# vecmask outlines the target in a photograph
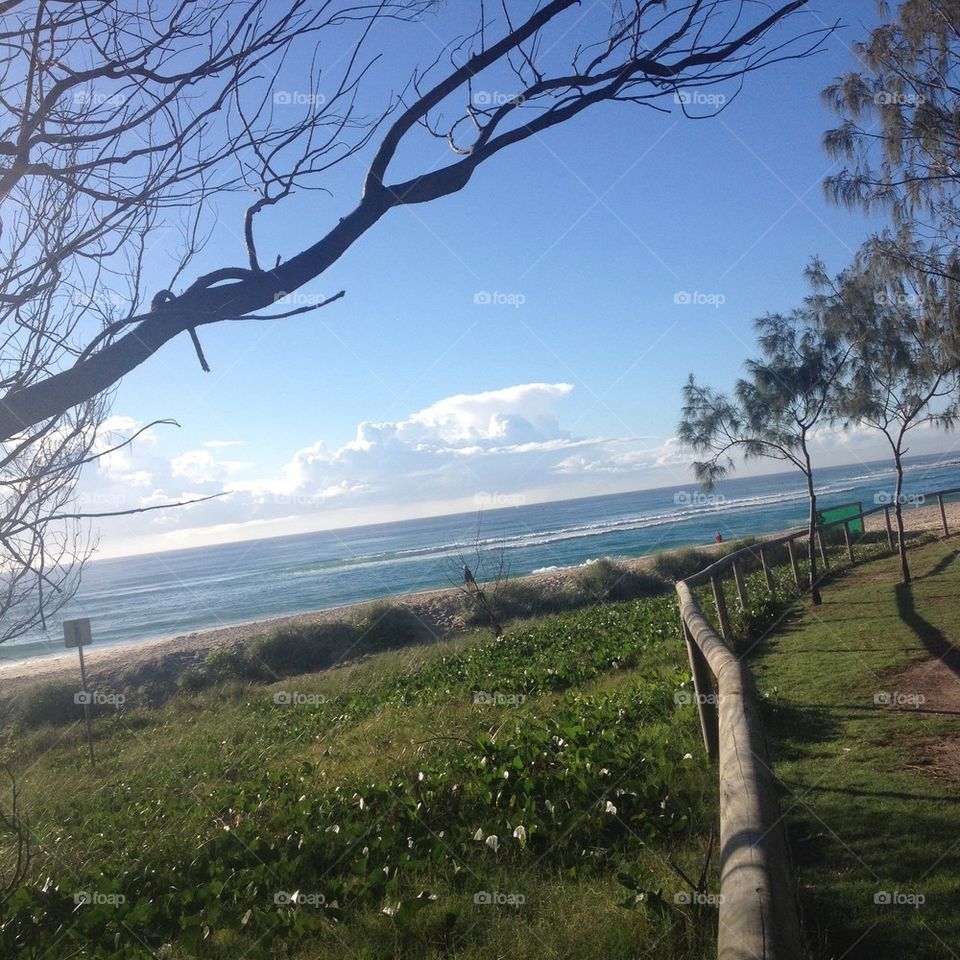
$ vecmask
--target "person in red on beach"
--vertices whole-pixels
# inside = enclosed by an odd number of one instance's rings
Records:
[[[722,533],[718,531],[715,538],[715,543],[719,544],[723,542],[723,538]]]

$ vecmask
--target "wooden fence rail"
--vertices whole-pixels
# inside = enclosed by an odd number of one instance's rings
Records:
[[[735,641],[723,586],[725,576],[732,573],[738,604],[745,610],[749,601],[742,563],[748,558],[759,559],[768,593],[776,594],[769,551],[785,545],[797,588],[803,589],[794,544],[810,534],[806,528],[736,550],[676,584],[682,631],[688,654],[705,749],[711,760],[718,760],[720,789],[720,884],[718,954],[720,960],[801,960],[803,953],[796,889],[789,853],[751,675],[733,648]],[[824,533],[833,526],[842,526],[846,552],[851,563],[856,563],[849,523],[883,511],[889,549],[895,550],[889,505],[883,504],[850,518],[816,526],[816,537],[825,571],[828,563]],[[717,616],[719,634],[703,614],[692,588],[710,584]],[[950,536],[943,497],[960,492],[960,487],[924,495],[924,499],[938,501],[943,535]]]

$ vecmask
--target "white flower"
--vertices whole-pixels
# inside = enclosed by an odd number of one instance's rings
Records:
[[[489,835],[485,841],[486,845],[490,847],[495,852],[497,852],[499,847],[499,841],[497,835]]]
[[[691,760],[693,759],[693,755],[691,753],[687,753],[683,755],[683,760]]]
[[[484,841],[484,834],[482,828],[478,828],[473,838],[476,841]]]
[[[526,840],[526,829],[521,825],[519,825],[514,829],[513,834],[514,838],[518,839],[521,844],[525,844]]]
[[[605,812],[614,815],[616,815],[618,811],[616,806],[608,800],[605,805]]]

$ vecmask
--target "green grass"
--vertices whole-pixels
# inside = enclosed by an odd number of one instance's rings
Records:
[[[909,957],[919,960],[956,956],[960,940],[960,842],[957,838],[960,794],[958,785],[916,770],[918,744],[928,737],[957,737],[957,716],[918,711],[893,711],[874,703],[876,694],[896,692],[910,697],[913,691],[898,689],[896,675],[909,664],[940,655],[960,634],[960,551],[955,541],[912,549],[910,556],[914,582],[909,588],[899,584],[896,559],[874,560],[825,585],[822,605],[787,623],[762,643],[751,664],[766,703],[765,720],[798,876],[805,925],[815,958]],[[924,903],[877,904],[874,897],[882,892],[926,899]]]
[[[30,818],[35,851],[28,876],[0,908],[0,956],[104,958],[413,958],[517,956],[703,957],[714,952],[715,910],[673,902],[685,889],[671,863],[696,876],[716,817],[715,770],[705,762],[695,710],[676,694],[689,679],[673,595],[665,595],[520,625],[498,641],[478,637],[381,653],[341,669],[291,676],[272,684],[236,681],[178,694],[157,709],[126,704],[121,712],[96,719],[97,767],[87,765],[82,724],[23,728],[3,749]],[[306,901],[297,907],[274,902],[278,893],[298,893]],[[95,903],[75,905],[81,890],[95,895]],[[501,903],[475,903],[484,891]],[[9,837],[2,851],[9,869]]]

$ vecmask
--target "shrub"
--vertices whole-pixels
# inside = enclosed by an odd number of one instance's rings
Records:
[[[375,652],[415,644],[432,638],[432,633],[420,618],[409,607],[383,602],[377,602],[364,609],[354,628],[358,635],[358,648],[365,653]]]
[[[25,727],[34,728],[45,724],[62,725],[78,721],[84,717],[83,707],[74,700],[80,688],[79,682],[67,680],[49,680],[29,687],[16,697],[13,707],[13,717]],[[90,706],[91,715],[95,717],[116,712],[116,707],[110,704],[93,702]],[[96,691],[96,684],[91,684],[88,689]]]
[[[678,550],[659,553],[653,556],[652,569],[655,575],[667,581],[675,582],[686,578],[701,570],[716,559],[716,555],[701,549],[688,547]]]
[[[568,590],[577,605],[596,602],[624,602],[645,597],[660,595],[669,589],[667,582],[661,577],[646,573],[632,570],[622,564],[606,559],[600,559],[589,564],[575,574]]]
[[[358,642],[357,629],[349,624],[336,622],[282,629],[255,640],[243,651],[242,660],[236,664],[238,676],[245,678],[269,680],[281,676],[321,670],[334,664]]]

